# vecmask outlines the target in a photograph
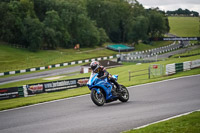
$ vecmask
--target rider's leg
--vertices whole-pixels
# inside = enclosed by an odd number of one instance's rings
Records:
[[[120,91],[120,86],[116,81],[115,79],[111,77],[109,80],[114,83],[117,88],[116,92],[117,91]]]

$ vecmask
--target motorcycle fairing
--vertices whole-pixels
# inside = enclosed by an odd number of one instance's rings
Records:
[[[115,98],[115,96],[113,96],[111,92],[112,88],[112,84],[110,82],[109,83],[107,78],[101,79],[97,78],[97,75],[99,74],[93,74],[95,73],[91,74],[91,76],[87,84],[90,90],[93,89],[94,89],[98,92],[97,93],[100,91],[99,88],[102,88],[106,95],[106,100],[109,100]],[[117,77],[115,77],[117,80],[118,75]]]

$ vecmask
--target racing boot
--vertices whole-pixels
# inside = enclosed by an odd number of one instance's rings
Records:
[[[117,93],[121,93],[122,91],[121,87],[116,81],[116,91]]]
[[[113,96],[117,96],[116,88],[118,88],[113,84],[112,83],[112,88],[111,92]]]
[[[117,92],[113,89],[112,88],[111,92],[113,96],[117,96]]]

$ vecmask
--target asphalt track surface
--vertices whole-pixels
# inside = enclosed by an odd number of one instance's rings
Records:
[[[3,133],[95,133],[116,133],[138,127],[150,123],[168,118],[173,116],[192,111],[200,109],[200,75],[192,76],[169,80],[137,86],[129,87],[130,98],[127,103],[122,103],[118,101],[107,104],[101,107],[98,107],[91,102],[90,95],[86,95],[73,98],[64,99],[56,101],[10,110],[0,112],[0,132]]]

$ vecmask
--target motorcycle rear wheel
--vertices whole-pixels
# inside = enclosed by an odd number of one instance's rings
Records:
[[[95,89],[92,89],[91,94],[91,98],[94,103],[98,106],[103,106],[105,102],[105,97],[101,90],[100,91],[99,95]]]
[[[119,96],[119,100],[122,102],[127,102],[129,99],[129,93],[126,87],[122,85],[121,86],[121,94]]]

